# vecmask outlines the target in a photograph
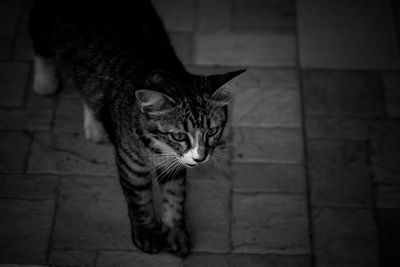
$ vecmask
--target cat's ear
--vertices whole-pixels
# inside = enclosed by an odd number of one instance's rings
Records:
[[[230,100],[230,93],[226,90],[225,85],[230,81],[239,75],[246,71],[246,69],[235,71],[219,75],[214,75],[208,76],[208,78],[211,84],[212,95],[211,96],[212,101],[218,106],[224,106],[228,104]]]
[[[176,104],[175,100],[168,96],[162,93],[152,90],[143,89],[135,91],[136,100],[140,107],[142,112],[147,113],[151,115],[161,115],[165,113],[172,108]]]

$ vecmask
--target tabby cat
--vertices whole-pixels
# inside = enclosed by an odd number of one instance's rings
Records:
[[[30,24],[30,35],[33,41],[35,55],[34,64],[34,92],[44,95],[54,94],[59,89],[59,72],[69,74],[83,97],[84,104],[84,137],[94,142],[104,142],[108,137],[115,147],[116,161],[120,181],[128,206],[134,245],[146,253],[156,253],[165,248],[184,257],[189,251],[189,240],[184,221],[184,208],[186,168],[206,162],[222,142],[221,138],[227,119],[227,107],[229,95],[222,86],[244,71],[231,72],[221,75],[202,76],[189,74],[176,56],[160,19],[149,0],[141,0],[121,2],[86,1],[38,1],[34,3]],[[161,223],[155,219],[152,198],[152,187],[154,179],[158,181],[162,191],[162,210]]]

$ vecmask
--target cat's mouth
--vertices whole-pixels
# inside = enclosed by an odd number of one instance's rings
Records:
[[[198,165],[199,164],[194,164],[184,163],[186,166],[192,168]]]

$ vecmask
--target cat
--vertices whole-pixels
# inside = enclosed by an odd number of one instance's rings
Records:
[[[189,238],[185,225],[184,209],[186,169],[206,162],[223,142],[222,138],[228,115],[229,92],[223,86],[245,70],[240,70],[223,74],[206,76],[192,74],[187,71],[176,55],[160,18],[149,0],[137,0],[130,3],[114,1],[110,2],[96,1],[35,1],[32,11],[29,32],[35,48],[33,88],[36,93],[43,95],[55,94],[59,88],[59,73],[67,73],[72,79],[83,98],[84,106],[84,134],[87,139],[94,142],[104,142],[108,139],[114,144],[119,179],[128,207],[133,242],[142,252],[157,253],[165,248],[180,256],[188,255],[190,248]],[[152,189],[154,179],[159,183],[162,193],[162,210],[161,221],[156,220],[153,208]]]

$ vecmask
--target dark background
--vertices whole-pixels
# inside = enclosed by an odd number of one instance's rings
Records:
[[[154,0],[163,19],[180,58],[192,72],[209,74],[246,67],[248,71],[229,85],[233,98],[228,138],[231,147],[219,162],[195,169],[189,173],[187,209],[188,225],[194,245],[192,255],[183,261],[169,254],[149,255],[140,253],[131,243],[125,203],[116,176],[111,145],[90,144],[82,135],[82,110],[80,98],[67,82],[59,95],[52,97],[38,97],[32,91],[32,51],[26,28],[31,0],[1,0],[0,8],[0,263],[51,264],[62,266],[249,266],[400,266],[400,74],[399,33],[400,2],[387,0],[281,0]]]

